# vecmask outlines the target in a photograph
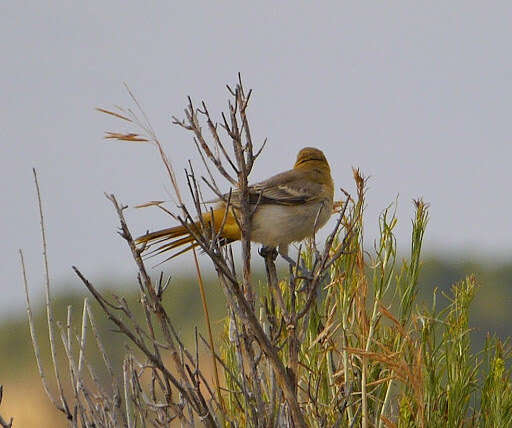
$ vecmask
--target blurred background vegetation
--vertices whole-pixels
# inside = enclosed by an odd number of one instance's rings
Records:
[[[470,322],[474,349],[482,349],[486,337],[489,333],[505,339],[512,334],[512,313],[509,309],[512,304],[512,262],[480,262],[474,259],[451,256],[442,259],[430,257],[424,260],[419,280],[418,303],[430,307],[435,288],[439,308],[449,301],[443,295],[455,283],[471,273],[475,274],[480,287],[473,303]],[[0,384],[4,384],[4,399],[0,410],[3,416],[14,417],[15,427],[44,426],[66,426],[66,420],[54,410],[43,391],[35,363],[25,311],[16,316],[0,320]],[[205,328],[198,287],[194,277],[176,276],[171,279],[171,292],[166,293],[165,305],[169,310],[186,343],[191,344],[194,336],[194,327],[205,335]],[[222,320],[225,315],[224,296],[214,277],[210,276],[207,280],[207,296],[216,340],[220,341],[222,336]],[[64,322],[68,305],[73,305],[74,324],[79,326],[83,299],[88,293],[66,293],[66,284],[56,284],[53,290],[61,290],[55,297],[56,318]],[[126,341],[112,329],[111,325],[97,309],[96,304],[91,301],[107,350],[118,368]],[[50,361],[47,337],[46,315],[39,299],[34,312],[43,360],[49,366]],[[138,299],[138,290],[135,282],[104,283],[101,287],[111,293],[125,296],[129,302]],[[32,283],[31,296],[42,296],[43,289]],[[101,367],[98,355],[88,355],[89,361],[97,367]],[[27,412],[27,403],[31,403],[31,410]],[[135,309],[141,306],[131,305]]]

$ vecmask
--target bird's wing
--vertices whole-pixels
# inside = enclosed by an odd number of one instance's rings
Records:
[[[288,205],[295,205],[307,203],[317,197],[322,189],[322,185],[311,180],[304,172],[295,170],[291,170],[278,174],[264,181],[249,187],[249,195],[250,203]]]
[[[250,204],[298,205],[313,201],[322,191],[322,184],[316,182],[308,178],[307,173],[293,169],[276,175],[264,181],[249,186],[249,200]],[[238,207],[240,203],[240,192],[232,189],[230,203],[233,207]],[[227,202],[230,194],[226,194],[221,198],[216,199],[206,202],[211,203],[223,201]]]

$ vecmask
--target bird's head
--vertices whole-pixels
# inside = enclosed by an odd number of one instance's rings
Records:
[[[301,168],[305,167],[310,168],[318,167],[319,166],[324,168],[327,167],[330,171],[328,162],[324,154],[321,150],[311,147],[305,147],[299,151],[296,162],[293,168]]]
[[[313,178],[316,182],[328,185],[332,187],[332,181],[330,168],[327,160],[323,152],[317,148],[307,147],[300,150],[297,156],[297,159],[294,166],[294,170],[300,170]]]

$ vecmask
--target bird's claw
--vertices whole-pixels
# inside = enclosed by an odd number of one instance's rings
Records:
[[[263,246],[258,250],[259,255],[264,258],[270,257],[273,261],[275,261],[277,257],[278,253],[275,247],[271,247]]]

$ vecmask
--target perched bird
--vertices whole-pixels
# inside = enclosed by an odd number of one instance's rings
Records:
[[[249,187],[249,205],[254,212],[250,227],[250,237],[251,241],[263,244],[264,248],[271,249],[278,248],[281,255],[288,259],[288,247],[290,243],[300,241],[311,236],[326,223],[332,214],[334,189],[328,162],[322,151],[315,148],[307,147],[300,150],[293,169],[278,174],[266,180]],[[211,234],[212,225],[217,234],[225,221],[219,237],[223,245],[242,239],[241,232],[235,217],[240,206],[240,192],[235,190],[231,195],[229,211],[226,216],[227,196],[217,201],[213,211],[202,214],[204,227],[208,228],[207,233]],[[176,257],[198,245],[185,226],[180,225],[143,235],[136,239],[137,243],[149,247],[156,244],[160,245],[150,253],[157,254],[178,249],[170,258]],[[192,227],[203,228],[201,221],[196,221]]]

